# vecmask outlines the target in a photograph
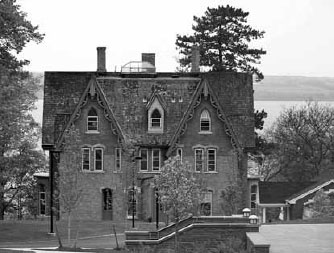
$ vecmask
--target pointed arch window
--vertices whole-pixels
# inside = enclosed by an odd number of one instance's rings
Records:
[[[148,113],[148,132],[151,133],[163,133],[164,123],[164,109],[158,99],[156,98],[153,103],[149,106]]]
[[[88,113],[87,120],[87,131],[90,132],[97,132],[98,130],[98,115],[95,109],[93,108],[91,108]]]
[[[200,116],[200,132],[211,132],[211,118],[209,112],[207,110],[203,110]]]
[[[161,120],[162,118],[161,114],[158,109],[154,109],[151,115],[151,128],[158,128],[160,129],[162,125],[161,126],[162,120]]]

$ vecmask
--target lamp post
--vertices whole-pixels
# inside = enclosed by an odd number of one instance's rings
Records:
[[[133,170],[132,185],[132,228],[136,227],[135,226],[135,209],[136,205],[135,198],[135,168],[136,164],[133,166]],[[137,161],[141,160],[142,158],[142,157],[138,156],[138,155],[134,157],[133,162],[135,163]]]
[[[156,205],[156,228],[158,231],[159,227],[159,197],[158,190],[156,187],[155,189]]]

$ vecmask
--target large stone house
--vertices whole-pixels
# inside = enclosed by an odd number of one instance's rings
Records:
[[[138,219],[147,220],[156,218],[156,203],[152,180],[168,157],[179,155],[183,161],[191,162],[195,171],[207,181],[207,190],[202,201],[206,208],[206,215],[225,215],[222,205],[221,190],[232,184],[241,186],[243,199],[241,209],[249,205],[249,192],[247,188],[247,151],[254,146],[254,116],[252,75],[246,73],[212,72],[204,73],[199,71],[199,57],[193,57],[192,73],[160,73],[155,71],[155,54],[142,54],[142,62],[132,62],[124,66],[120,72],[107,72],[105,66],[105,48],[98,48],[98,68],[96,72],[45,72],[43,126],[42,148],[50,152],[50,166],[51,192],[55,187],[54,182],[55,172],[59,169],[58,165],[63,156],[62,146],[65,130],[72,126],[79,129],[81,142],[78,151],[81,155],[81,185],[85,187],[77,209],[78,218],[87,219],[108,219],[121,220],[134,213]],[[50,204],[54,206],[52,198]]]

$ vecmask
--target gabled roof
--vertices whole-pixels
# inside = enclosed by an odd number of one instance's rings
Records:
[[[80,116],[82,107],[87,103],[89,97],[96,97],[97,101],[99,105],[104,111],[104,116],[107,120],[111,122],[112,132],[119,137],[120,143],[125,138],[111,110],[108,106],[104,95],[99,86],[96,80],[95,76],[92,76],[90,80],[77,105],[72,114],[65,127],[58,137],[56,141],[56,149],[59,149],[62,144],[65,132],[75,121]]]
[[[288,198],[285,200],[290,204],[296,204],[296,201],[305,197],[316,192],[321,189],[332,184],[334,188],[334,179],[326,179],[328,180],[323,180],[314,184],[313,184],[306,188],[292,195]]]
[[[223,122],[225,129],[226,134],[231,138],[231,143],[233,147],[239,152],[241,150],[241,146],[237,139],[233,129],[221,106],[219,102],[206,79],[202,79],[196,90],[193,95],[191,101],[176,130],[169,143],[169,148],[167,152],[168,157],[172,151],[176,148],[176,144],[181,136],[186,130],[187,126],[187,122],[192,118],[196,107],[200,104],[202,95],[206,98],[210,97],[210,101],[213,107],[215,107],[217,111],[217,115],[219,119]]]
[[[209,95],[212,104],[217,110],[218,116],[224,123],[227,132],[237,147],[252,147],[254,143],[254,125],[253,90],[251,76],[247,74],[223,72],[215,73],[157,73],[153,75],[137,74],[128,74],[112,72],[101,73],[91,72],[45,72],[42,136],[42,148],[47,149],[52,148],[61,138],[62,133],[75,119],[83,103],[93,84],[106,117],[117,134],[122,138],[128,138],[135,141],[137,146],[154,146],[167,147],[177,139],[175,130],[186,124],[181,122],[185,117],[185,113],[189,116],[196,103],[196,99],[201,92]],[[164,131],[160,134],[148,133],[147,106],[157,98],[164,108]],[[92,80],[92,76],[97,77]]]
[[[260,181],[259,184],[259,203],[262,204],[280,204],[278,203],[284,204],[289,197],[297,192],[298,192],[313,184],[315,182],[271,182],[263,181],[265,182]]]
[[[167,109],[166,103],[163,98],[157,91],[157,90],[154,89],[153,93],[151,95],[149,100],[148,101],[146,107],[148,111],[150,107],[151,107],[155,100],[156,99],[158,100],[160,104],[163,108],[164,110],[168,110]]]

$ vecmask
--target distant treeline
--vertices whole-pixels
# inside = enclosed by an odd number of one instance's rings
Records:
[[[307,100],[324,101],[334,101],[334,77],[314,77],[292,76],[265,76],[264,80],[258,83],[254,83],[254,99],[257,101],[303,101]]]
[[[254,99],[257,101],[303,101],[307,100],[326,101],[334,101],[334,77],[314,77],[292,76],[265,76],[264,80],[258,83],[254,83]],[[42,85],[41,88],[36,95],[37,95],[38,99],[43,99],[43,95],[44,73],[40,72],[33,72],[33,75],[40,78],[40,81]]]

